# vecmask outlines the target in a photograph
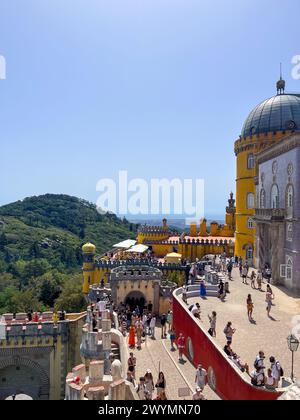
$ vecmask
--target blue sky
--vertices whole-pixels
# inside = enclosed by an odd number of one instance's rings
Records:
[[[292,80],[292,56],[300,54],[299,31],[300,4],[298,0],[199,0],[63,0],[1,0],[0,17],[0,54],[6,58],[6,80],[0,80],[0,124],[1,154],[0,177],[0,204],[47,192],[72,194],[92,201],[97,201],[96,182],[101,178],[117,178],[119,170],[128,170],[129,178],[205,178],[205,209],[207,214],[223,214],[229,192],[235,188],[235,158],[232,146],[240,133],[243,122],[253,107],[262,100],[275,94],[275,83],[278,78],[280,61],[282,62],[288,91],[300,91],[300,80]]]

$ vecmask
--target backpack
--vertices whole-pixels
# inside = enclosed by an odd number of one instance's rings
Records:
[[[255,358],[254,367],[256,370],[259,366],[259,362],[260,363],[262,359],[261,358],[257,358],[256,360]]]

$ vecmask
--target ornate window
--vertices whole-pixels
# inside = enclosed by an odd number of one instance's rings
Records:
[[[293,261],[291,257],[287,256],[286,259],[286,279],[288,280],[292,280],[293,278]]]
[[[266,205],[265,196],[266,198],[265,190],[262,188],[260,192],[260,208],[263,209],[264,209]]]
[[[279,190],[277,185],[275,184],[273,184],[271,191],[271,208],[274,209],[278,209],[279,207]]]
[[[293,186],[291,185],[290,184],[287,188],[286,203],[286,207],[288,208],[292,208],[293,206],[293,194],[294,196]]]
[[[247,208],[250,209],[254,209],[254,204],[255,206],[254,200],[255,202],[254,198],[254,194],[252,193],[248,193],[247,196]]]
[[[293,225],[292,223],[288,223],[287,225],[286,232],[286,237],[287,241],[292,241],[293,239]]]
[[[249,169],[253,169],[254,167],[254,154],[252,153],[250,154],[248,154],[247,161],[247,168]]]
[[[248,261],[252,261],[253,259],[253,248],[252,246],[248,246],[246,249],[246,258]]]
[[[248,218],[247,225],[248,225],[248,229],[253,229],[254,225],[254,221],[253,218]]]

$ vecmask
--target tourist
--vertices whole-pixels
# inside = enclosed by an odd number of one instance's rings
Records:
[[[32,320],[33,311],[31,309],[27,314],[27,321],[29,322],[33,321]]]
[[[251,384],[255,386],[260,387],[264,386],[265,382],[264,367],[257,367],[251,374]]]
[[[192,400],[205,400],[205,398],[202,392],[202,390],[199,386],[198,388],[197,386],[196,391],[192,396]]]
[[[176,350],[174,345],[176,341],[176,334],[174,330],[172,329],[171,328],[170,335],[171,347],[171,351],[175,351]]]
[[[187,286],[189,282],[190,270],[190,265],[187,263],[186,262],[185,269],[185,285]]]
[[[275,380],[273,376],[272,375],[272,369],[269,368],[267,371],[267,376],[265,381],[265,385],[266,389],[273,391],[275,391],[276,386],[275,385]]]
[[[256,289],[255,283],[256,275],[254,270],[253,270],[250,277],[251,283],[251,288]]]
[[[239,269],[240,277],[242,277],[243,264],[240,262],[239,265]]]
[[[258,290],[262,291],[260,290],[262,290],[262,286],[263,278],[262,272],[259,268],[257,276],[257,280]]]
[[[224,329],[224,332],[227,342],[229,342],[231,345],[232,341],[233,335],[236,331],[236,329],[232,328],[232,322],[228,322]]]
[[[135,388],[135,382],[133,374],[128,369],[127,374],[126,380],[131,383],[132,383]]]
[[[206,287],[205,282],[204,280],[201,280],[200,285],[200,297],[205,298],[207,293],[206,291]]]
[[[142,322],[139,318],[135,325],[136,329],[137,343],[137,349],[141,349],[142,340],[143,330],[144,332],[144,327]]]
[[[152,400],[152,397],[154,389],[155,389],[154,384],[153,377],[152,373],[150,369],[147,369],[147,371],[144,377],[145,381],[146,390],[147,390],[149,399],[148,397],[147,399]]]
[[[139,383],[136,389],[137,393],[139,396],[140,400],[149,400],[149,394],[147,388],[146,389],[145,378],[140,376]]]
[[[277,362],[274,356],[271,356],[269,360],[271,364],[270,368],[272,373],[272,377],[274,378],[274,384],[275,388],[278,388],[280,379],[283,375],[283,371],[279,362],[278,360]]]
[[[232,275],[233,265],[231,261],[230,261],[227,266],[227,271],[229,280],[233,279],[232,278]]]
[[[224,299],[226,295],[224,282],[221,279],[218,287],[218,297],[222,300]]]
[[[33,322],[39,322],[39,316],[37,312],[34,312],[32,319]]]
[[[235,353],[233,353],[231,357],[231,359],[236,366],[243,372],[248,372],[249,370],[249,366],[241,361],[240,356],[239,356]]]
[[[211,317],[209,314],[208,316],[210,324],[210,327],[208,331],[209,333],[212,337],[216,337],[216,327],[217,313],[214,311],[213,310]]]
[[[173,313],[170,309],[167,314],[167,320],[168,328],[168,332],[170,332],[172,328],[173,320]]]
[[[235,261],[235,267],[238,267],[239,263],[239,259],[238,256],[236,256],[234,257]]]
[[[186,286],[184,285],[182,288],[182,298],[183,302],[187,304],[188,303],[187,300],[187,291],[188,291]]]
[[[150,325],[152,317],[151,314],[149,314],[147,315],[146,326],[146,334],[150,335],[151,334]]]
[[[160,318],[161,328],[161,337],[162,339],[166,338],[167,334],[166,335],[166,330],[167,318],[165,313],[164,312]]]
[[[251,294],[248,294],[247,300],[246,302],[247,308],[247,312],[248,318],[250,321],[254,319],[252,317],[254,305],[252,299]]]
[[[270,317],[270,313],[272,305],[273,295],[270,291],[267,290],[266,295],[266,301],[267,305],[266,308],[268,317]]]
[[[92,318],[92,330],[93,332],[97,332],[98,331],[97,324],[98,324],[95,313],[93,313]]]
[[[269,284],[271,280],[272,274],[271,268],[268,266],[265,271],[265,275],[268,283]]]
[[[183,362],[183,355],[185,348],[185,338],[183,334],[181,333],[180,333],[177,341],[177,345],[179,353],[179,361],[182,362]]]
[[[247,282],[247,278],[248,270],[246,264],[245,264],[242,269],[242,282],[247,285],[248,284]]]
[[[200,319],[201,319],[201,315],[200,304],[197,302],[196,304],[192,306],[191,311],[192,315],[197,318]]]
[[[230,357],[233,356],[234,353],[231,347],[231,343],[229,342],[227,342],[224,347],[224,349],[223,349],[226,355]]]
[[[136,366],[136,358],[133,353],[132,351],[130,354],[130,356],[128,360],[128,370],[132,375],[133,378],[135,378]]]
[[[266,291],[272,295],[272,299],[273,301],[275,297],[272,289],[270,285],[268,283],[267,285],[267,290]],[[273,306],[273,303],[272,304]]]
[[[259,368],[263,368],[264,366],[264,362],[265,356],[263,351],[261,350],[260,350],[254,362],[254,367],[255,369]]]
[[[155,386],[157,391],[157,396],[158,396],[163,392],[165,392],[166,388],[166,382],[165,377],[163,372],[159,372],[159,373],[158,379]]]
[[[129,329],[129,338],[128,343],[130,348],[135,348],[135,329],[134,325],[131,325]]]
[[[54,311],[52,316],[52,320],[54,324],[57,324],[59,320],[59,319],[58,315],[56,311]]]
[[[127,333],[127,321],[126,316],[123,316],[121,322],[121,331],[124,337],[126,337]]]
[[[156,317],[154,316],[152,316],[150,323],[150,330],[151,338],[154,339],[155,339],[155,333],[156,321]]]
[[[142,317],[143,329],[144,334],[145,336],[148,332],[148,322],[147,324],[148,318],[148,314],[147,316],[146,312],[144,312]]]
[[[192,263],[190,271],[190,277],[192,286],[195,282],[197,276],[197,272],[196,267],[194,263]]]
[[[206,384],[207,372],[202,366],[200,363],[197,368],[195,378],[195,382],[196,386],[201,388],[203,392],[203,390]]]

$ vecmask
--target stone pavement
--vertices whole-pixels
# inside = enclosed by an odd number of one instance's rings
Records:
[[[266,311],[265,293],[251,288],[249,278],[248,285],[242,284],[238,269],[234,269],[233,276],[233,280],[229,281],[230,293],[226,297],[225,302],[220,301],[218,298],[210,297],[204,300],[200,298],[190,298],[188,304],[199,302],[201,306],[201,321],[207,331],[209,327],[208,314],[215,310],[217,313],[217,334],[216,341],[223,347],[225,343],[225,337],[223,332],[225,325],[228,321],[232,322],[236,332],[233,337],[232,349],[241,357],[242,361],[247,362],[252,371],[255,357],[260,349],[264,350],[266,358],[264,366],[269,367],[269,357],[272,355],[281,362],[286,377],[290,377],[291,371],[291,353],[288,349],[287,344],[287,336],[290,334],[293,327],[292,322],[294,316],[300,315],[300,299],[295,298],[284,292],[282,288],[271,285],[275,298],[271,311],[271,318],[268,318]],[[251,294],[254,305],[253,317],[256,323],[250,323],[247,316],[246,301],[248,294]],[[294,358],[295,362],[294,370],[297,378],[300,378],[300,347]],[[297,325],[299,325],[298,332],[300,335],[300,317]],[[266,291],[266,282],[263,286],[263,290]]]
[[[168,400],[191,400],[192,393],[194,392],[195,369],[189,361],[183,364],[178,363],[178,354],[177,349],[174,353],[170,351],[170,341],[168,338],[163,340],[161,338],[161,330],[157,326],[155,334],[156,339],[154,340],[147,336],[146,340],[142,345],[142,350],[133,350],[134,354],[137,359],[136,380],[138,381],[139,377],[145,375],[147,368],[151,370],[155,383],[158,377],[159,369],[164,372],[167,385],[166,391]],[[205,397],[210,400],[220,398],[206,385],[204,392]],[[190,388],[190,397],[178,397],[178,388]],[[155,390],[153,395],[156,396]]]

